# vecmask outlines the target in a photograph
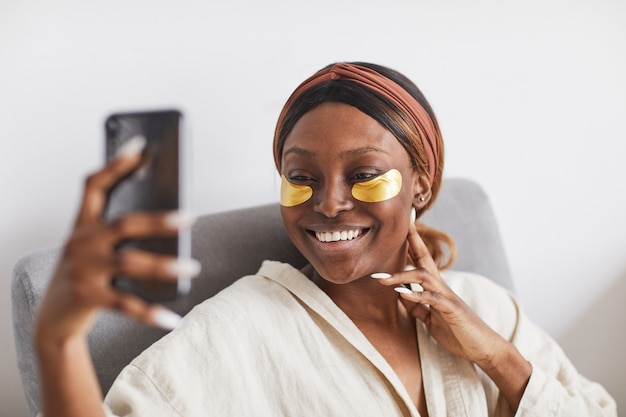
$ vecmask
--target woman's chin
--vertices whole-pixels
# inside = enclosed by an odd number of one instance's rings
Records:
[[[370,269],[356,266],[354,267],[348,267],[346,266],[340,267],[334,266],[336,267],[323,267],[315,268],[314,279],[321,279],[329,283],[337,285],[343,285],[355,282],[365,277],[369,277],[374,271],[370,271]]]

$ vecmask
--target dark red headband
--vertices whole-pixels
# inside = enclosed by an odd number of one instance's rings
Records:
[[[331,80],[347,80],[355,82],[364,86],[388,99],[408,115],[413,122],[422,140],[424,149],[427,157],[430,180],[434,180],[439,159],[438,132],[429,114],[417,100],[402,87],[390,79],[369,68],[357,65],[344,63],[339,63],[328,68],[321,70],[303,82],[292,94],[286,103],[278,119],[277,128],[281,127],[287,112],[295,100],[307,90],[323,82]],[[277,167],[280,167],[280,156],[277,148],[278,128],[274,140],[274,154]]]

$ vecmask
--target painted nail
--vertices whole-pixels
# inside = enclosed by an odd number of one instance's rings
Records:
[[[169,310],[163,309],[158,309],[153,315],[152,319],[156,325],[164,329],[168,330],[172,330],[176,328],[182,320],[181,316]]]
[[[200,262],[195,259],[189,258],[180,258],[167,263],[167,269],[170,274],[185,277],[194,277],[198,275],[201,271],[201,266]]]
[[[166,226],[173,228],[187,228],[193,225],[198,217],[189,212],[180,210],[181,211],[174,211],[168,214],[165,218],[165,222]]]
[[[395,287],[394,290],[399,293],[402,294],[412,294],[412,291],[409,289],[405,287]]]
[[[410,265],[410,264],[405,266],[404,271],[408,271],[417,269],[414,265]]]
[[[136,135],[124,142],[117,150],[115,156],[118,159],[127,158],[135,156],[141,153],[145,148],[147,143],[146,138],[140,135]]]
[[[189,277],[179,276],[177,283],[178,290],[180,294],[187,294],[191,291],[192,285],[191,278]]]
[[[391,278],[392,275],[387,273],[374,273],[370,275],[372,277],[370,278],[379,279],[386,279]]]

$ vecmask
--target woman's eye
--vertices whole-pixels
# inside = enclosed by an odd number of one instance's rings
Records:
[[[310,182],[314,180],[310,177],[302,175],[293,175],[289,177],[289,181],[293,183],[299,183]]]
[[[370,180],[378,176],[380,174],[370,173],[361,173],[354,175],[354,177],[353,178],[358,181],[365,181]]]

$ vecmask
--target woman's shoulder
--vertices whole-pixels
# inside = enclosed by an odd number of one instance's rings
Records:
[[[270,314],[269,310],[280,308],[286,304],[290,304],[292,299],[287,288],[277,281],[277,276],[292,274],[296,280],[298,271],[290,265],[272,261],[265,261],[257,273],[241,277],[216,294],[193,307],[189,313],[185,316],[183,321],[192,321],[196,324],[209,324],[214,327],[219,323],[231,323],[249,319],[251,314],[260,315]]]
[[[507,339],[511,339],[519,319],[520,311],[518,302],[514,294],[488,278],[475,273],[452,270],[446,270],[441,273],[442,277],[453,291],[466,303],[471,307],[473,311],[491,327]]]
[[[206,349],[208,345],[221,340],[244,340],[252,335],[264,334],[262,331],[256,331],[275,321],[277,314],[282,314],[282,310],[292,308],[295,301],[289,290],[275,281],[274,277],[281,274],[297,276],[297,270],[286,264],[265,261],[258,273],[242,277],[215,295],[192,308],[184,317],[180,325],[173,331],[166,335],[154,344],[135,360],[135,364],[146,366],[146,360],[151,361],[159,355],[196,355],[195,350]]]
[[[471,272],[455,270],[446,270],[441,271],[441,275],[444,280],[458,295],[465,294],[469,296],[474,294],[479,295],[487,293],[491,295],[495,295],[499,297],[509,297],[513,295],[511,291],[497,284],[497,283],[485,276]]]

